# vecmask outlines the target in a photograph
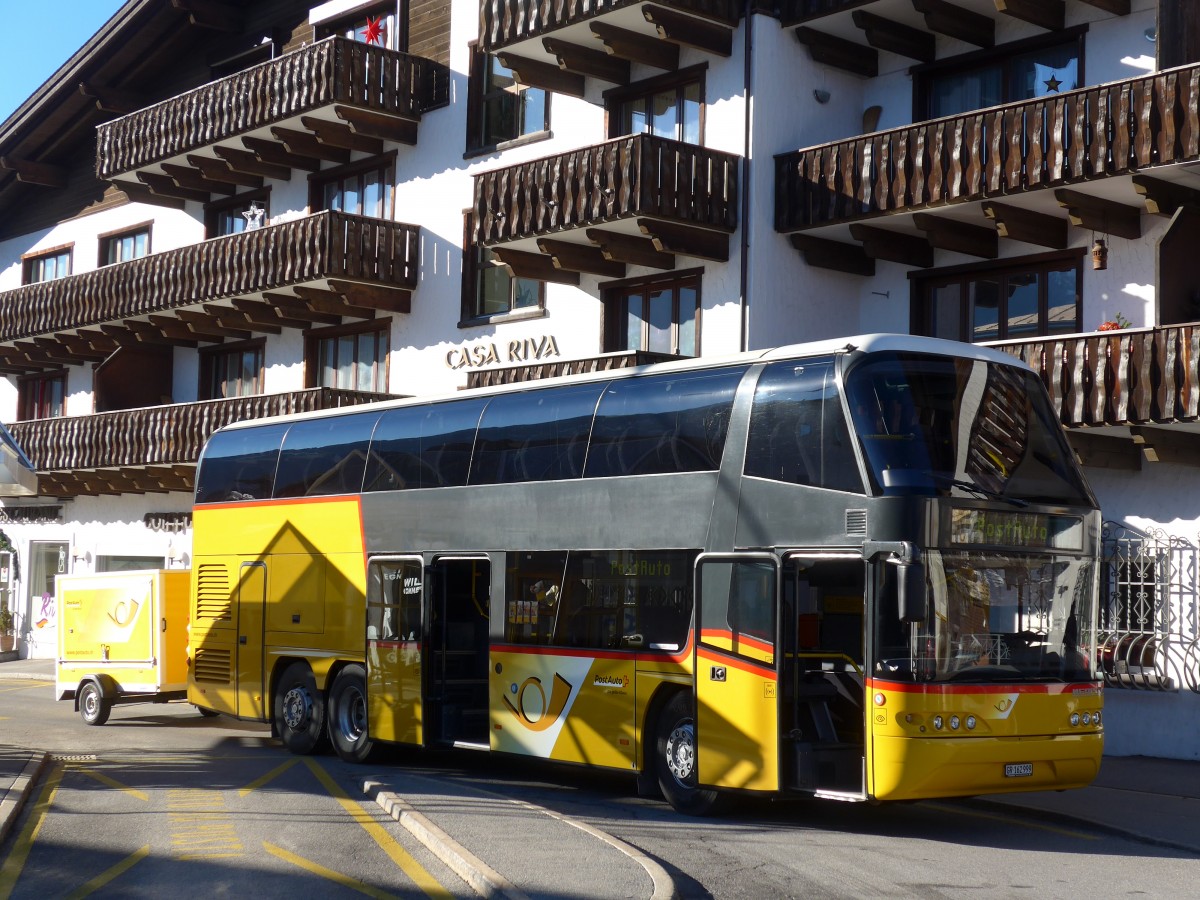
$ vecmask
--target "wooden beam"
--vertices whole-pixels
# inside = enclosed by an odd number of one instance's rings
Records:
[[[55,342],[48,342],[44,339],[35,338],[27,341],[14,341],[14,347],[21,352],[32,362],[52,363],[56,365],[76,365],[80,363]]]
[[[515,250],[503,247],[492,248],[495,256],[503,262],[513,276],[563,284],[578,285],[580,281],[580,274],[575,271],[567,271],[556,267],[550,257],[542,254]]]
[[[1079,429],[1068,429],[1066,433],[1069,443],[1083,466],[1128,471],[1140,471],[1142,467],[1142,455],[1139,448],[1129,438],[1095,434]]]
[[[926,233],[932,246],[939,249],[962,253],[982,258],[995,259],[998,255],[998,235],[995,228],[971,225],[963,222],[926,213],[915,213],[912,220],[916,227]]]
[[[253,335],[250,331],[238,328],[228,328],[215,322],[209,314],[191,310],[177,310],[175,314],[183,322],[189,325],[196,334],[213,335],[241,340],[249,340]]]
[[[278,335],[282,333],[282,325],[277,321],[258,322],[245,311],[222,306],[215,304],[204,304],[203,309],[220,327],[229,328],[247,328],[251,331]]]
[[[565,72],[555,65],[522,57],[503,51],[497,51],[496,57],[502,65],[511,70],[518,82],[556,92],[582,98],[584,94],[584,76],[573,73]]]
[[[871,276],[875,275],[875,261],[865,253],[861,247],[854,245],[800,233],[794,233],[787,236],[790,242],[801,254],[808,265],[854,275]]]
[[[1050,31],[1062,30],[1065,25],[1065,0],[994,0],[997,11]]]
[[[794,31],[800,43],[806,46],[813,61],[840,69],[859,76],[873,78],[878,75],[878,50],[821,32],[807,26],[800,26]]]
[[[288,317],[305,319],[314,324],[322,324],[335,325],[341,323],[342,315],[333,313],[317,311],[311,305],[300,298],[282,294],[270,292],[262,294],[264,302]]]
[[[865,253],[873,259],[880,259],[912,267],[929,268],[934,265],[934,248],[927,239],[923,237],[901,233],[859,223],[851,223],[850,228],[851,236],[862,244]]]
[[[546,37],[541,40],[545,49],[556,58],[559,68],[566,71],[592,77],[608,83],[620,85],[628,84],[630,77],[630,61],[609,55],[603,51],[584,47],[556,38]]]
[[[300,156],[313,158],[340,164],[349,162],[351,154],[349,149],[333,146],[320,141],[315,134],[274,126],[270,130],[273,136],[282,143],[289,153]]]
[[[597,247],[544,238],[539,238],[537,243],[540,250],[549,256],[554,267],[561,270],[592,274],[609,278],[625,278],[627,268],[624,264],[606,259]]]
[[[717,23],[701,19],[670,9],[652,4],[642,4],[641,11],[646,21],[655,26],[659,37],[676,44],[727,57],[732,55],[732,29]]]
[[[187,159],[189,164],[199,170],[202,176],[210,182],[225,182],[233,185],[261,189],[264,183],[262,176],[236,171],[226,160],[192,154],[188,154]]]
[[[104,85],[83,81],[77,86],[81,95],[94,101],[97,108],[103,112],[119,115],[125,115],[138,110],[148,105],[144,97],[140,94]]]
[[[184,322],[170,316],[160,315],[150,315],[148,324],[153,326],[162,337],[170,339],[176,344],[186,346],[196,346],[200,342],[222,342],[223,336],[219,334],[210,334],[190,327]],[[130,322],[130,326],[146,324],[142,323]]]
[[[7,155],[2,155],[0,159],[0,168],[14,172],[19,182],[57,188],[66,187],[69,172],[64,167]]]
[[[329,280],[328,285],[331,290],[345,298],[347,302],[355,305],[392,313],[406,314],[411,312],[411,304],[412,290],[376,284],[335,280]]]
[[[141,183],[114,180],[110,182],[114,188],[123,192],[130,201],[162,206],[166,208],[183,209],[185,205],[183,198],[173,197],[167,197],[153,192],[148,185]]]
[[[615,26],[602,21],[594,21],[588,24],[593,35],[601,41],[607,53],[620,58],[665,70],[674,71],[679,67],[679,45]]]
[[[727,262],[729,258],[729,234],[675,222],[643,218],[638,218],[637,223],[640,231],[651,240],[658,251],[665,253],[675,253],[722,262]]]
[[[297,168],[316,173],[321,167],[321,158],[288,151],[281,143],[261,138],[245,136],[240,139],[244,146],[257,157],[260,161],[289,169]],[[216,152],[220,155],[223,148],[217,147]]]
[[[67,354],[72,360],[73,364],[79,365],[89,362],[99,362],[106,358],[109,354],[92,348],[88,342],[73,335],[65,334],[57,334],[53,339],[36,337],[32,339],[36,345],[47,350]]]
[[[1140,212],[1139,208],[1092,196],[1071,189],[1056,189],[1054,193],[1056,199],[1062,207],[1066,208],[1073,225],[1108,235],[1114,235],[1132,240],[1141,238]]]
[[[983,48],[992,48],[995,43],[995,20],[988,16],[971,11],[942,0],[912,0],[914,9],[923,15],[927,26],[930,30]]]
[[[1200,209],[1200,191],[1176,182],[1169,182],[1141,175],[1133,175],[1131,181],[1136,191],[1144,197],[1146,210],[1151,214],[1171,217],[1180,207],[1187,206]]]
[[[417,141],[417,122],[410,118],[339,105],[334,105],[334,113],[347,124],[351,131],[359,135],[410,145],[415,145]]]
[[[162,169],[179,187],[202,192],[232,194],[236,192],[236,187],[232,184],[206,179],[198,169],[171,163],[162,163]]]
[[[137,172],[137,178],[149,187],[153,194],[183,200],[192,200],[204,203],[210,202],[209,192],[182,187],[170,176],[161,173]]]
[[[233,5],[219,0],[171,0],[171,5],[176,9],[187,14],[191,25],[212,30],[233,33],[240,33],[244,27],[244,17],[240,9]]]
[[[1156,427],[1134,426],[1130,430],[1134,446],[1138,448],[1144,460],[1153,463],[1166,463],[1196,467],[1200,467],[1200,444],[1195,433],[1177,431],[1166,428]]]
[[[1081,0],[1081,1],[1101,10],[1105,11],[1117,16],[1125,16],[1130,14],[1131,10],[1131,4],[1130,0]]]
[[[657,250],[652,240],[636,236],[589,227],[585,232],[588,239],[599,246],[604,257],[609,260],[661,269],[675,269],[674,255]]]
[[[986,201],[981,205],[984,214],[995,222],[997,233],[1001,237],[1056,249],[1066,249],[1069,242],[1069,223],[1067,219],[1052,215],[1040,213],[992,201]]]
[[[376,311],[372,308],[351,304],[341,295],[331,291],[305,286],[295,286],[291,289],[313,309],[318,312],[342,315],[365,319],[375,319]],[[264,299],[273,295],[264,294]]]
[[[108,354],[117,349],[121,346],[120,342],[116,340],[110,335],[105,334],[101,332],[84,329],[81,329],[76,332],[76,336],[81,339],[86,341],[90,346],[97,350]]]
[[[138,342],[156,345],[178,346],[196,348],[199,342],[195,334],[187,337],[180,336],[176,333],[170,334],[164,334],[163,330],[153,322],[146,322],[138,320],[131,320],[126,322],[126,327],[135,335]]]
[[[868,44],[872,47],[922,62],[933,62],[936,57],[936,39],[931,32],[920,30],[863,10],[853,10],[852,19],[856,26],[864,31]]]
[[[212,149],[222,161],[234,172],[253,177],[267,177],[282,180],[290,179],[292,171],[290,166],[266,162],[250,151],[236,148],[221,146],[216,146]]]
[[[311,116],[304,116],[300,119],[302,125],[312,131],[320,143],[333,147],[375,155],[383,153],[383,141],[379,138],[357,134],[344,124],[330,121]]]
[[[313,321],[309,316],[314,315],[310,312],[304,317],[289,317],[276,305],[240,298],[232,298],[230,302],[233,308],[246,315],[251,322],[267,325],[280,325],[287,328],[305,329],[312,327]]]

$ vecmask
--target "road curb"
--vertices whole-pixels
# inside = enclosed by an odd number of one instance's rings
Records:
[[[6,840],[36,782],[48,760],[50,754],[43,752],[34,753],[21,772],[14,780],[0,801],[0,843]]]

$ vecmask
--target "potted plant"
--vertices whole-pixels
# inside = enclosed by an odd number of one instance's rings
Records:
[[[11,651],[15,645],[15,637],[13,632],[14,626],[14,620],[13,615],[6,602],[0,602],[0,652],[4,652]]]

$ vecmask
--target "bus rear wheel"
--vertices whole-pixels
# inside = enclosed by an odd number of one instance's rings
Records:
[[[372,757],[375,746],[369,737],[368,726],[365,670],[359,665],[348,665],[335,678],[329,697],[328,724],[329,735],[334,748],[340,758],[351,763],[365,763]]]
[[[659,716],[655,756],[658,782],[663,795],[674,809],[687,815],[704,816],[718,812],[724,799],[719,792],[709,789],[702,789],[697,786],[697,767],[695,727],[689,694],[679,692],[670,699]]]
[[[318,749],[324,736],[325,716],[325,703],[310,669],[305,663],[295,662],[285,669],[277,684],[274,700],[274,719],[281,741],[290,752],[301,755],[311,754]]]

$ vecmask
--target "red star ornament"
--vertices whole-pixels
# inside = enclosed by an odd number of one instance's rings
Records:
[[[378,44],[383,47],[386,43],[386,39],[387,31],[386,26],[382,21],[382,17],[367,17],[366,24],[364,30],[364,41],[369,44]]]

